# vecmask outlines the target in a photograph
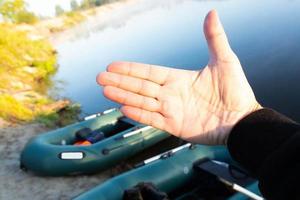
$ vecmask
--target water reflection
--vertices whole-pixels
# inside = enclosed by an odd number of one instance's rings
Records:
[[[103,71],[108,63],[115,60],[125,60],[170,66],[188,69],[199,69],[207,63],[208,55],[206,44],[202,31],[202,25],[205,14],[212,8],[217,8],[233,48],[240,58],[250,82],[260,102],[265,106],[272,107],[293,117],[300,121],[300,111],[299,107],[300,97],[297,93],[300,87],[297,80],[300,74],[300,28],[299,24],[300,16],[300,1],[239,1],[235,0],[224,1],[169,0],[161,1],[157,0],[149,1],[144,0],[126,3],[120,7],[93,18],[65,34],[58,46],[60,69],[56,78],[66,81],[62,95],[67,96],[81,103],[85,112],[95,112],[115,105],[103,97],[101,90],[95,83],[95,77],[98,72]]]

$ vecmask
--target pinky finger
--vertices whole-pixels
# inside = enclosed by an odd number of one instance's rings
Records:
[[[128,106],[124,106],[121,108],[121,112],[126,116],[134,120],[144,124],[149,125],[162,130],[165,130],[166,125],[165,124],[165,119],[160,113],[154,112],[149,111],[141,109],[136,107]]]

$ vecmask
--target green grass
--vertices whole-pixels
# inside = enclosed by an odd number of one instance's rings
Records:
[[[0,117],[8,121],[18,122],[21,121],[31,121],[34,117],[34,112],[23,104],[23,103],[18,101],[13,97],[9,95],[5,94],[1,94],[0,97]]]
[[[50,32],[54,33],[56,32],[60,32],[72,27],[82,22],[86,19],[86,16],[81,13],[81,11],[70,11],[65,13],[60,16],[59,17],[63,20],[63,24],[59,26],[50,26],[48,27],[50,31]]]
[[[65,28],[68,28],[73,26],[85,20],[85,16],[83,15],[78,11],[72,11],[65,13],[63,17],[64,17],[64,24]]]
[[[80,107],[72,106],[68,106],[57,111],[56,109],[48,106],[53,104],[55,101],[50,97],[47,94],[49,87],[52,83],[51,78],[57,70],[57,57],[56,52],[49,42],[43,39],[35,40],[30,39],[26,32],[16,30],[15,25],[2,23],[0,26],[0,117],[8,121],[15,122],[28,122],[37,121],[45,124],[48,126],[64,125],[75,122],[80,111]]]
[[[50,128],[57,127],[57,126],[62,127],[76,122],[80,119],[78,117],[81,112],[81,108],[80,105],[76,104],[73,104],[66,107],[58,112],[54,112],[46,114],[47,113],[43,113],[37,116],[35,120],[36,121],[45,125]]]
[[[44,98],[31,102],[22,102],[9,95],[5,94],[0,94],[0,117],[8,121],[17,123],[32,122],[36,122],[41,123],[51,128],[59,126],[65,126],[76,122],[80,119],[78,117],[81,112],[81,107],[77,104],[73,104],[69,105],[62,109],[56,112],[55,110],[42,110],[41,108],[51,102],[51,100]],[[33,106],[36,109],[32,109]]]
[[[30,40],[25,32],[18,31],[11,25],[4,24],[0,24],[0,65],[2,69],[10,70],[14,70],[26,66],[37,68],[37,72],[36,76],[42,78],[49,74],[53,73],[57,70],[56,63],[56,57],[55,52],[53,48],[48,41],[44,40]]]

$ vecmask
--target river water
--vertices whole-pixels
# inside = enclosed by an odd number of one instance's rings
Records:
[[[300,121],[300,0],[281,0],[267,1],[249,0],[241,1],[237,0],[219,1],[191,0],[137,0],[107,11],[105,15],[98,15],[72,29],[68,34],[70,36],[57,45],[59,56],[59,70],[55,78],[63,82],[59,95],[68,97],[82,105],[84,113],[94,113],[116,105],[103,97],[102,90],[96,83],[95,78],[98,73],[105,70],[106,66],[112,61],[119,60],[142,62],[159,65],[164,65],[176,68],[194,69],[200,69],[207,64],[208,58],[207,47],[202,29],[203,19],[209,10],[215,8],[219,13],[232,47],[240,59],[247,77],[260,103],[264,106],[270,107],[282,112],[295,119]]]

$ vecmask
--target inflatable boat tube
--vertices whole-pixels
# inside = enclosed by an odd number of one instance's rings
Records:
[[[195,164],[202,160],[210,159],[228,163],[236,165],[236,164],[231,158],[226,148],[222,146],[215,146],[193,145],[189,143],[146,160],[140,164],[137,168],[117,176],[74,198],[76,200],[123,200],[124,191],[133,187],[142,182],[149,182],[155,185],[158,190],[165,192],[169,194],[176,192],[177,189],[183,188],[195,180],[195,177],[199,177],[199,171],[196,170]],[[231,200],[243,200],[247,199],[247,196],[237,196],[232,196]],[[183,198],[181,194],[180,196],[172,199],[191,199],[189,198]],[[252,185],[248,187],[253,187]]]
[[[135,154],[168,137],[170,135],[163,131],[137,123],[123,116],[118,109],[111,109],[88,117],[83,121],[52,131],[39,135],[28,142],[21,154],[21,168],[29,170],[39,175],[56,176],[94,173],[106,169]],[[84,137],[85,132],[90,132],[95,135],[100,134],[100,137],[95,137],[102,140],[93,144],[85,146],[79,145],[74,145],[78,136]],[[88,141],[94,142],[93,139]]]

